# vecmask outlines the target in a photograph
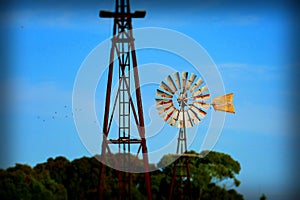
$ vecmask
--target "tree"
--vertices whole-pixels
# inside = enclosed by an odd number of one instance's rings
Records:
[[[260,198],[260,200],[266,200],[267,198],[265,194],[263,193]]]
[[[96,200],[98,196],[100,170],[101,164],[96,158],[92,158],[84,157],[70,161],[61,156],[54,158],[49,158],[46,163],[37,164],[33,169],[27,165],[16,164],[16,167],[11,167],[6,170],[0,170],[0,200],[13,199],[19,199],[30,200],[41,199],[52,200],[50,199],[61,200],[70,199],[74,200],[81,199]],[[209,200],[220,199],[243,199],[242,195],[236,192],[235,188],[239,186],[240,182],[235,176],[240,172],[240,164],[228,155],[223,153],[211,152],[203,158],[195,157],[189,158],[191,177],[193,199]],[[164,155],[157,165],[160,169],[150,172],[153,199],[168,199],[173,170],[173,164],[170,164],[172,160],[171,155]],[[105,185],[103,199],[118,199],[120,187],[118,180],[118,171],[109,167],[105,166],[105,177],[104,175]],[[147,195],[146,190],[146,186],[143,173],[131,173],[130,194],[132,199],[146,199]],[[143,167],[143,161],[137,158],[136,162],[132,163],[137,170]],[[125,158],[118,154],[114,154],[119,161]],[[134,160],[135,156],[129,154],[126,158],[130,155],[130,160]],[[151,169],[155,168],[154,164],[150,164]],[[188,153],[200,155],[193,151]],[[202,152],[203,155],[208,152]]]
[[[11,167],[6,170],[2,170],[0,173],[0,185],[1,189],[0,194],[0,199],[4,200],[7,199],[14,199],[35,200],[41,199],[50,200],[54,199],[63,200],[67,199],[67,194],[66,190],[62,184],[57,183],[51,179],[48,171],[41,171],[40,173],[36,173],[30,166],[26,165],[16,164],[16,167]]]
[[[239,163],[226,154],[212,151],[208,153],[209,152],[203,152],[200,154],[190,150],[189,154],[194,154],[196,155],[207,154],[204,158],[196,157],[189,157],[189,163],[191,175],[192,197],[195,199],[243,199],[243,196],[237,193],[233,188],[239,186],[240,181],[234,176],[239,173],[241,168]],[[166,175],[161,181],[161,187],[165,190],[169,191],[169,187],[171,182],[173,164],[162,168],[162,173]],[[171,160],[170,155],[165,155],[158,164],[158,166],[163,166]],[[160,191],[166,199],[168,197],[168,193],[164,191]]]

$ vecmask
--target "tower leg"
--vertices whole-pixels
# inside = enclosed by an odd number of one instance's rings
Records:
[[[105,167],[106,167],[103,163],[106,159],[107,140],[108,132],[108,126],[109,112],[111,97],[111,90],[112,84],[113,70],[114,52],[114,48],[112,45],[110,53],[110,62],[109,66],[108,79],[106,93],[106,99],[104,116],[103,131],[103,137],[101,155],[101,160],[102,160],[100,172],[99,199],[101,199],[103,195],[104,183],[104,177]]]

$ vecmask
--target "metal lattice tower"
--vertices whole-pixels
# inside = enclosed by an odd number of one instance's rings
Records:
[[[177,145],[176,154],[181,156],[174,162],[173,167],[173,174],[170,189],[169,198],[170,200],[175,199],[192,199],[191,192],[191,181],[189,163],[189,155],[185,153],[187,153],[187,145],[186,130],[185,121],[186,123],[185,115],[182,116],[183,120],[183,127],[180,128],[178,134],[178,140]],[[180,107],[180,111],[184,113],[184,104],[179,101]],[[174,193],[176,192],[178,196],[176,197],[178,198],[174,198]]]
[[[130,4],[129,0],[116,0],[115,11],[100,11],[100,17],[105,18],[114,18],[112,45],[110,53],[110,61],[106,94],[106,98],[103,127],[102,160],[106,159],[107,154],[111,154],[109,145],[118,145],[119,152],[118,156],[122,155],[121,162],[120,161],[116,165],[122,165],[122,168],[130,172],[130,159],[132,148],[129,147],[134,144],[138,144],[139,146],[136,156],[142,151],[146,187],[148,199],[152,199],[150,183],[150,180],[147,149],[145,135],[143,109],[141,95],[138,69],[133,35],[132,26],[132,18],[144,18],[146,13],[145,11],[136,11],[132,13],[130,10]],[[131,173],[118,171],[119,191],[119,199],[130,199],[130,195]],[[108,139],[113,117],[118,103],[119,109],[118,115],[119,123],[118,138]],[[113,77],[113,69],[115,64],[118,68],[118,75],[119,79],[118,84],[118,89],[112,107],[110,103],[112,98],[111,92]],[[99,199],[103,198],[105,168],[105,164],[101,164],[99,195]],[[131,135],[131,130],[130,123],[131,115],[133,115],[137,128],[139,134],[139,138],[133,138]],[[130,82],[132,78],[134,81],[134,87],[136,94],[136,104],[133,102],[130,91]],[[133,77],[129,74],[131,74],[130,70],[133,70]],[[114,61],[116,55],[117,62]]]

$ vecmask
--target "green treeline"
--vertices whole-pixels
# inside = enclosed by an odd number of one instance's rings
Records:
[[[27,165],[18,164],[5,170],[0,169],[0,200],[59,200],[67,199],[74,200],[97,199],[98,195],[100,168],[101,164],[96,158],[84,157],[70,161],[61,156],[54,159],[50,158],[44,163],[38,164],[33,168]],[[241,168],[239,163],[226,154],[217,152],[211,152],[203,158],[193,157],[189,159],[190,167],[193,199],[209,200],[220,199],[243,199],[243,196],[234,189],[239,186],[240,182],[236,177]],[[168,199],[169,190],[172,177],[173,164],[163,168],[170,158],[170,155],[164,155],[157,165],[150,164],[151,168],[155,167],[160,168],[150,173],[151,179],[151,187],[153,199]],[[104,199],[118,199],[118,177],[116,171],[106,166],[104,182],[105,180]],[[143,173],[135,173],[131,175],[131,182],[130,195],[132,199],[146,199],[146,188]]]

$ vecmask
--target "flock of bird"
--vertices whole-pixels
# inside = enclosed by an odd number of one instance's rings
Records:
[[[60,112],[56,111],[52,113],[51,112],[51,117],[47,117],[43,116],[43,117],[39,115],[37,116],[37,120],[41,121],[42,122],[46,122],[48,120],[54,120],[59,118],[61,119],[65,119],[72,118],[73,116],[73,112],[72,112],[67,108],[70,108],[66,105],[64,105],[64,109],[61,111]],[[80,112],[83,110],[80,108],[75,108],[74,111],[76,112]]]

